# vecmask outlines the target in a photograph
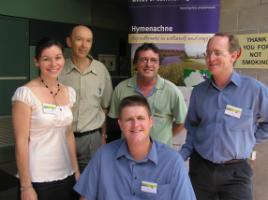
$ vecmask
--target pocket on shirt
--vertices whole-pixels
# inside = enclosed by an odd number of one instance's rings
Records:
[[[147,192],[141,192],[141,198],[145,200],[166,200],[171,199],[170,188],[171,187],[170,184],[163,184],[159,185],[158,183],[157,189],[157,193],[155,194]]]
[[[94,96],[94,98],[99,98],[103,96],[103,88],[95,86],[97,87],[93,88],[90,87],[86,89],[86,94],[89,99],[91,97]]]
[[[253,120],[253,111],[249,109],[243,109],[241,114],[240,118],[238,118],[231,116],[226,115],[224,116],[225,122],[227,126],[230,130],[250,130],[252,128]]]
[[[98,107],[100,103],[99,103],[101,99],[101,94],[100,96],[99,92],[97,88],[89,88],[87,89],[86,90],[86,99],[92,108],[93,107]]]

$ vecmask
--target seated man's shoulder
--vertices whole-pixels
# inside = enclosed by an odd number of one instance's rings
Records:
[[[97,151],[95,155],[96,156],[104,157],[115,156],[118,150],[121,145],[122,142],[121,139],[116,139],[118,140],[115,140],[111,142],[101,146]]]

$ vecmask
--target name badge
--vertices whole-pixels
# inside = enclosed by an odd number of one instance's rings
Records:
[[[242,113],[242,109],[234,106],[228,105],[226,105],[226,108],[224,114],[228,115],[233,117],[240,118]]]
[[[56,105],[50,104],[44,104],[46,103],[42,104],[42,109],[44,113],[51,114],[56,114]]]
[[[144,181],[142,181],[141,184],[141,191],[144,192],[156,194],[157,192],[157,183],[150,182]]]

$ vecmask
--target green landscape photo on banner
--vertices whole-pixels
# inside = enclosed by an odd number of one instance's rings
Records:
[[[184,69],[183,74],[183,78],[185,86],[194,86],[208,79],[210,79],[211,75],[211,73],[206,69]]]

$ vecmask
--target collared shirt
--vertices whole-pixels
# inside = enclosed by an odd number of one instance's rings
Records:
[[[100,148],[83,172],[74,188],[80,194],[90,200],[141,200],[146,199],[177,200],[181,199],[186,200],[196,200],[195,196],[181,156],[174,150],[163,144],[153,141],[151,149],[149,153],[145,159],[141,161],[135,161],[130,154],[126,143],[124,139],[119,139]]]
[[[89,56],[92,61],[88,68],[82,73],[79,70],[73,63],[70,58],[65,61],[65,66],[59,78],[60,82],[66,85],[68,85],[74,88],[77,95],[77,99],[75,104],[73,108],[74,121],[73,122],[73,130],[79,132],[83,132],[95,129],[101,127],[104,122],[105,118],[105,113],[103,112],[103,108],[108,108],[110,103],[111,98],[113,89],[111,79],[109,73],[104,65],[100,62],[96,60]]]
[[[183,123],[186,115],[187,110],[185,102],[183,96],[181,92],[174,84],[167,80],[162,78],[158,75],[156,84],[154,88],[150,94],[146,98],[151,108],[152,113],[154,120],[154,125],[151,130],[151,137],[154,139],[169,145],[172,146],[172,126],[174,121],[177,124]],[[135,76],[131,78],[123,81],[115,88],[112,99],[111,106],[109,112],[109,117],[114,118],[118,118],[119,113],[118,112],[119,104],[123,98],[133,95],[142,95],[137,86],[136,79],[138,78]]]
[[[219,89],[212,80],[205,81],[194,88],[191,96],[189,109],[186,119],[185,126],[188,132],[186,142],[182,148],[181,154],[185,160],[192,152],[194,148],[202,157],[215,163],[220,163],[234,159],[244,159],[248,158],[256,142],[261,142],[268,138],[268,90],[266,86],[258,81],[249,77],[240,75],[234,71],[229,84],[223,89]]]

